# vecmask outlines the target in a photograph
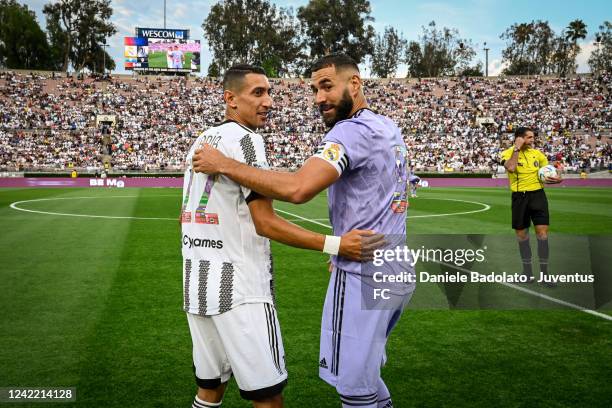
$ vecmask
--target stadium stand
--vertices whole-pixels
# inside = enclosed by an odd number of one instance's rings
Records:
[[[76,79],[37,73],[0,72],[0,171],[50,171],[74,168],[90,171],[101,168],[103,153],[108,153],[108,144],[102,144],[102,130],[95,125],[96,114],[116,115],[117,123],[111,134],[110,155],[113,169],[124,171],[181,171],[183,156],[199,132],[223,119],[222,88],[217,80],[204,78],[125,77]],[[402,129],[415,171],[498,172],[497,156],[499,151],[509,145],[512,129],[517,126],[532,126],[540,130],[538,145],[551,159],[563,165],[566,171],[593,171],[610,169],[612,154],[612,75],[604,74],[599,77],[579,76],[568,78],[530,78],[520,77],[365,80],[366,95],[373,109],[394,119]],[[312,101],[308,84],[303,80],[273,80],[275,106],[268,125],[261,133],[267,142],[269,163],[274,167],[295,168],[311,155],[326,130]]]

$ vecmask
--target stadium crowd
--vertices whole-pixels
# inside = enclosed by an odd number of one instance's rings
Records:
[[[36,74],[0,73],[0,171],[34,170],[54,170],[70,168],[100,168],[104,155],[109,153],[112,168],[120,170],[181,170],[185,153],[199,132],[222,120],[224,109],[220,82],[206,78],[114,77],[109,80],[67,78]],[[568,170],[603,169],[610,167],[612,155],[612,75],[604,74],[598,78],[583,76],[568,78],[526,78],[520,77],[365,80],[365,89],[371,108],[392,118],[401,128],[407,144],[411,163],[416,171],[451,171],[498,172],[498,153],[511,143],[512,129],[517,126],[532,126],[539,130],[538,147]],[[266,128],[260,131],[267,142],[269,163],[274,167],[295,168],[312,154],[326,130],[312,101],[311,92],[306,81],[296,80],[273,80],[275,105]],[[101,127],[96,122],[96,115],[115,115],[116,120],[108,146],[103,146]]]

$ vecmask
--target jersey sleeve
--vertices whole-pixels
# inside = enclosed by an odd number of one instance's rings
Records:
[[[501,152],[499,158],[500,163],[504,166],[505,162],[511,158],[513,153],[513,148],[509,148]]]
[[[313,156],[321,159],[325,161],[335,168],[339,175],[341,175],[347,169],[349,161],[346,151],[342,144],[331,141],[323,141],[317,148],[316,152]]]
[[[267,161],[264,141],[260,134],[250,133],[240,137],[232,158],[238,161],[257,168],[268,169],[269,165]],[[247,202],[260,196],[258,194],[243,186],[240,186],[243,195]]]
[[[324,138],[323,143],[331,142],[342,146],[345,155],[347,159],[346,166],[343,171],[350,169],[355,169],[361,167],[367,160],[370,154],[367,142],[367,138],[363,137],[362,133],[366,127],[352,121],[346,121],[341,123],[336,124]]]
[[[545,154],[540,151],[538,151],[540,158],[539,157],[540,168],[545,166],[549,164],[549,162]]]

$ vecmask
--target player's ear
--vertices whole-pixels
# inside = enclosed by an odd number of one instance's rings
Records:
[[[226,104],[230,107],[235,109],[236,107],[235,98],[235,94],[230,90],[224,90],[224,100]]]
[[[356,94],[360,90],[362,85],[360,76],[358,74],[354,74],[350,77],[349,82],[351,89],[351,91]]]

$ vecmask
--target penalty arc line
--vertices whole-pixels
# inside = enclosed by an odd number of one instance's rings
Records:
[[[89,218],[110,219],[124,219],[147,220],[164,220],[175,221],[175,218],[155,217],[119,216],[114,216],[53,212],[47,211],[26,209],[18,206],[20,204],[31,202],[51,201],[60,200],[88,199],[107,198],[154,198],[162,196],[167,197],[175,197],[175,195],[159,195],[147,197],[140,196],[122,195],[123,196],[65,197],[57,197],[27,200],[19,201],[11,203],[9,207],[15,210],[39,214],[65,216]],[[454,199],[438,198],[427,198],[434,200],[454,201],[475,204],[483,206],[483,208],[476,210],[453,213],[437,214],[429,214],[412,216],[409,218],[422,218],[471,214],[486,211],[490,209],[489,205],[483,203],[472,201]],[[328,219],[309,219],[290,212],[274,208],[277,211],[296,218],[289,221],[300,221],[311,222],[324,227],[331,228],[329,224],[324,224],[317,221],[325,221]]]
[[[16,205],[28,202],[34,202],[58,200],[86,199],[105,198],[136,198],[140,196],[125,196],[91,197],[58,197],[18,201],[10,204],[10,208],[20,211],[52,215],[94,218],[119,219],[160,220],[166,220],[177,221],[173,218],[149,217],[117,216],[109,216],[48,212],[21,208]],[[608,320],[612,321],[612,316],[590,309],[586,309],[572,303],[561,300],[520,286],[505,282],[497,282],[503,285],[516,290],[577,310]],[[312,223],[327,228],[332,229],[330,225],[322,223],[316,220],[307,218],[284,210],[274,209],[277,211],[294,217],[300,220]],[[438,199],[441,200],[467,202],[484,205],[483,209],[469,212],[446,214],[435,214],[429,216],[434,216],[455,215],[485,211],[491,208],[490,206],[482,203],[451,199]],[[447,266],[451,266],[467,273],[473,272],[456,266],[440,263]],[[473,270],[482,276],[486,276],[479,272]],[[423,215],[419,217],[425,217],[428,215]],[[415,218],[420,216],[412,216]]]
[[[126,216],[113,216],[82,214],[51,212],[36,210],[31,210],[19,207],[18,204],[30,202],[50,201],[59,200],[87,199],[106,198],[136,198],[141,196],[129,196],[124,196],[91,197],[59,197],[28,200],[19,201],[11,203],[9,207],[15,210],[32,213],[77,217],[93,218],[116,219],[126,219],[149,220],[173,220],[175,221],[179,218],[142,217]]]
[[[612,321],[612,316],[593,310],[584,308],[572,303],[561,300],[520,286],[505,282],[496,282],[508,287],[531,295],[555,303],[595,316]],[[332,228],[331,226],[285,211],[281,210],[276,210],[297,218],[323,227]],[[442,262],[436,262],[440,264],[458,269],[466,273],[475,272],[482,276],[487,276],[476,271],[472,271],[452,265],[446,264]]]
[[[446,216],[463,215],[472,214],[486,211],[490,210],[491,206],[487,204],[479,202],[473,201],[455,199],[443,198],[425,198],[430,200],[453,201],[479,205],[483,207],[476,210],[457,212],[453,213],[435,214],[428,214],[408,216],[409,219],[416,218],[443,217]],[[295,217],[299,220],[316,223],[318,225],[330,228],[332,227],[328,224],[323,224],[315,221],[323,220],[321,219],[309,219],[287,211],[282,210],[275,208],[276,211],[283,213],[287,215]]]

